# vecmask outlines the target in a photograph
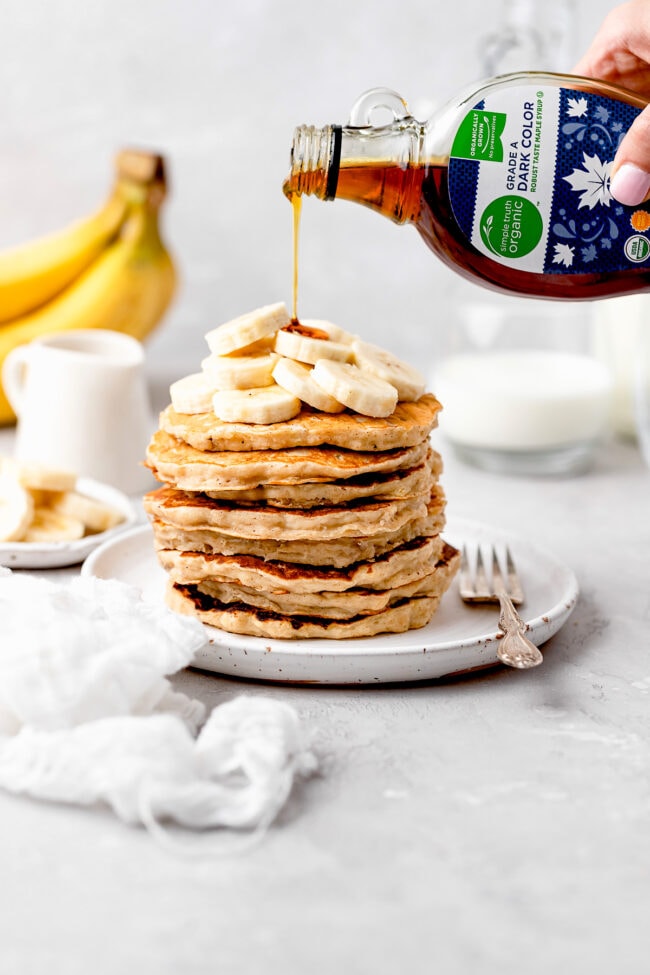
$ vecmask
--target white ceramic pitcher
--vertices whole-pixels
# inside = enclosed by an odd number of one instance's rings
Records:
[[[145,380],[143,347],[135,338],[101,328],[48,334],[13,350],[4,361],[2,376],[5,393],[18,419],[14,454],[19,459],[36,461],[64,468],[111,485],[132,496],[152,486],[151,474],[142,466],[148,441],[155,426]]]

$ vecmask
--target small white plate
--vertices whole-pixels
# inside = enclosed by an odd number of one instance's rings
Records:
[[[273,640],[230,634],[206,625],[208,640],[193,662],[196,667],[228,676],[283,682],[337,684],[423,681],[498,664],[496,652],[498,607],[469,607],[460,600],[456,581],[445,595],[433,620],[425,627],[404,633],[345,640]],[[526,591],[526,602],[519,612],[529,625],[528,637],[537,645],[543,644],[565,624],[577,601],[578,587],[574,573],[554,558],[523,539],[474,522],[450,519],[443,536],[452,544],[509,544]],[[85,561],[81,574],[124,581],[140,589],[144,598],[163,602],[166,574],[156,559],[151,528],[142,525],[101,546]]]
[[[101,533],[91,534],[73,541],[44,543],[40,542],[10,542],[0,543],[0,564],[13,569],[40,569],[57,568],[79,564],[84,561],[91,552],[104,543],[109,543],[126,530],[131,528],[137,520],[135,509],[126,495],[110,486],[87,478],[78,478],[75,490],[79,493],[101,502],[117,510],[124,516],[124,520],[113,528]]]

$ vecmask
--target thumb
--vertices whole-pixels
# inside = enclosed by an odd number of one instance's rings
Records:
[[[650,198],[650,104],[636,118],[621,143],[614,159],[610,184],[611,195],[620,203],[632,206],[637,205]]]

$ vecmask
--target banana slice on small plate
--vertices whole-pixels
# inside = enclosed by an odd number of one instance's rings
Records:
[[[113,487],[88,478],[79,477],[72,492],[51,492],[51,498],[43,500],[45,492],[38,492],[36,512],[44,505],[49,512],[45,518],[39,518],[40,529],[35,535],[39,541],[9,541],[0,543],[0,565],[15,569],[44,569],[79,565],[97,547],[142,520],[130,498]],[[86,523],[85,534],[79,537],[60,541],[64,520],[90,519],[95,528]],[[98,530],[102,525],[108,525],[106,529]]]

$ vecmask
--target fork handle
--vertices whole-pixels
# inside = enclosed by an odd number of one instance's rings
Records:
[[[499,592],[499,598],[501,610],[498,626],[505,636],[497,642],[497,655],[503,664],[519,669],[527,669],[541,664],[543,660],[541,652],[525,635],[528,626],[518,615],[510,599],[504,592]]]

